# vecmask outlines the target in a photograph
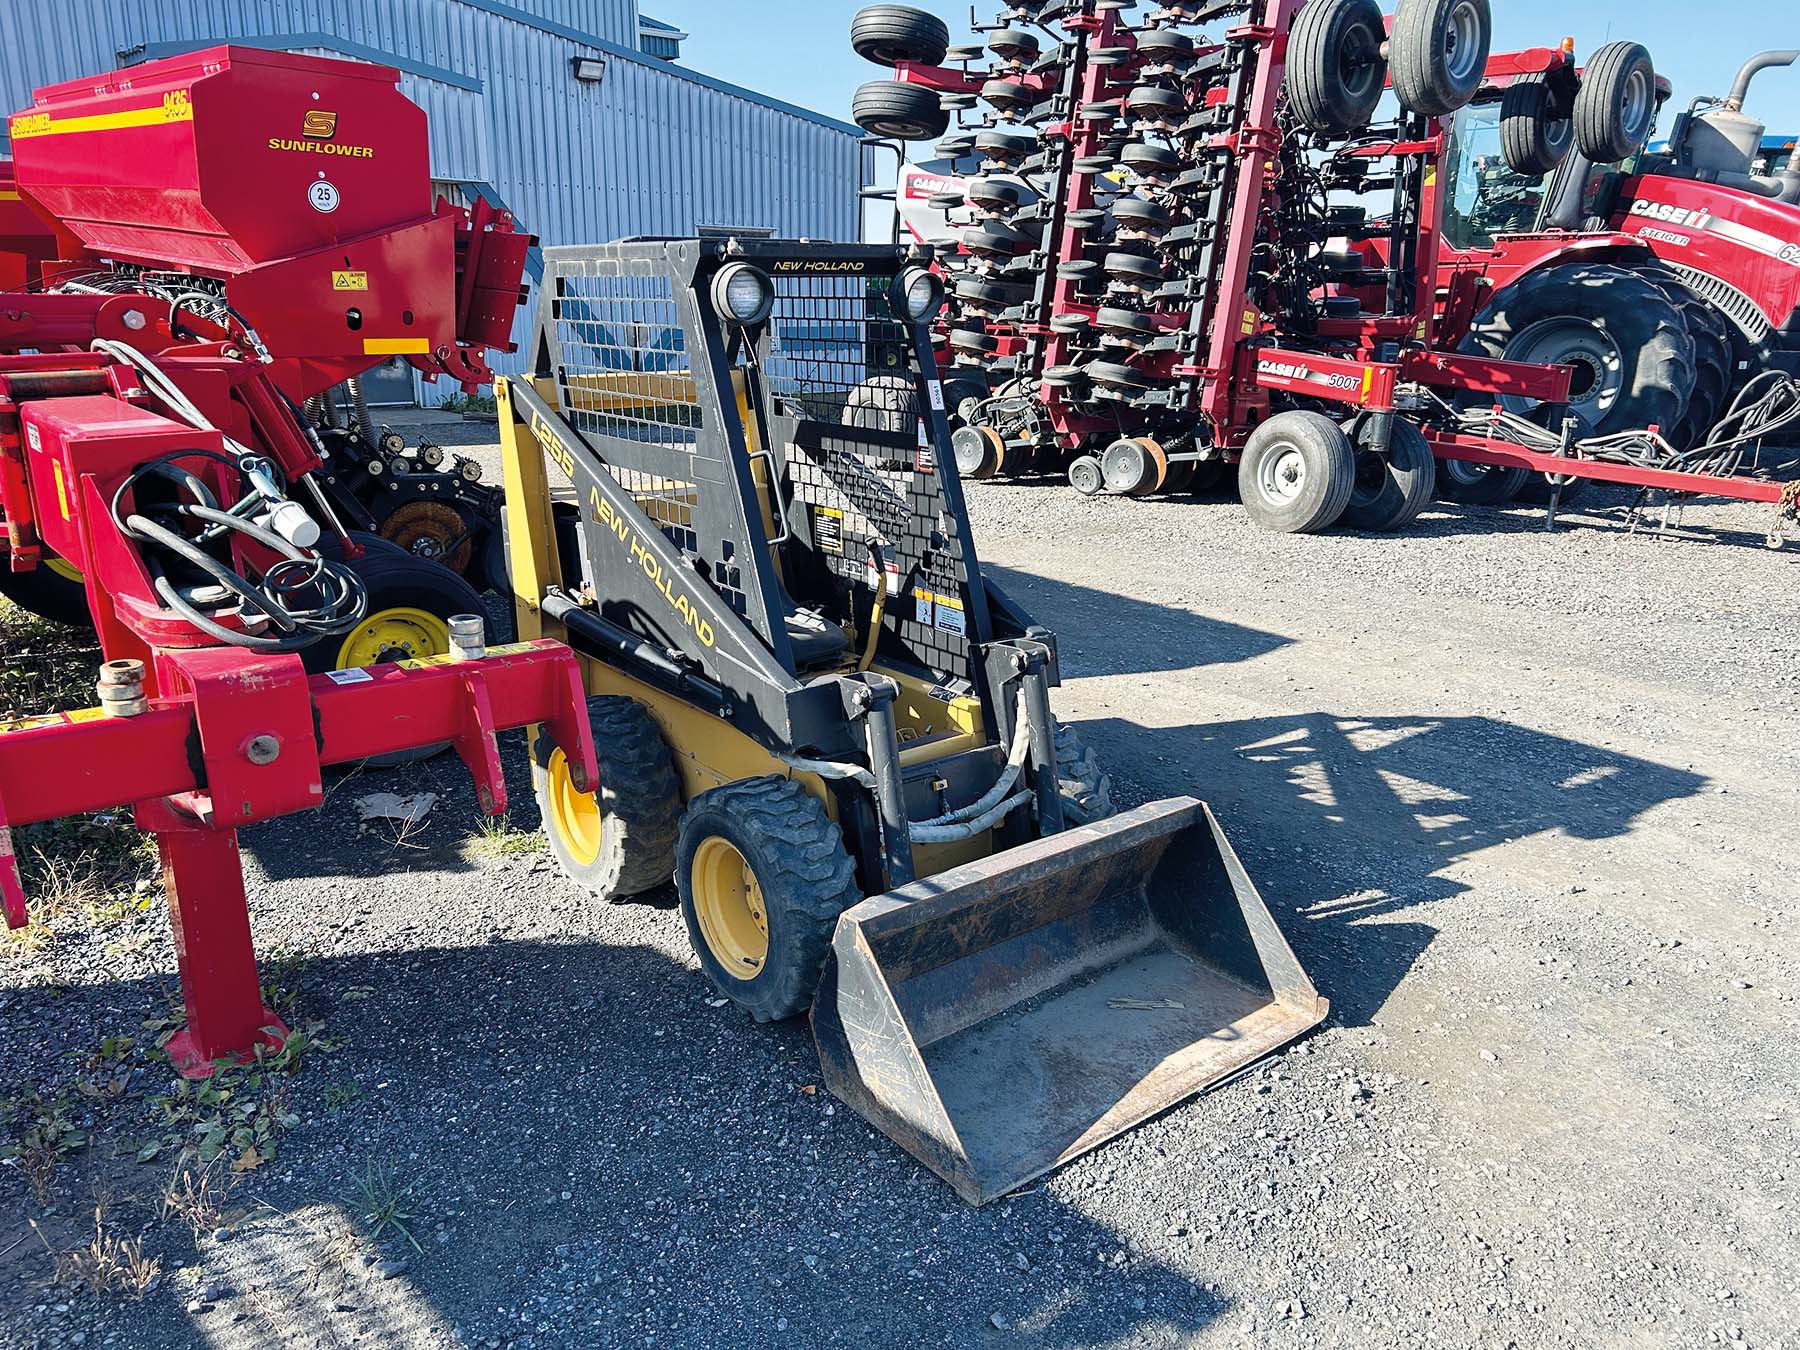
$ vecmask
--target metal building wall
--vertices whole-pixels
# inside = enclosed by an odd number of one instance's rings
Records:
[[[860,159],[855,129],[638,52],[638,8],[634,0],[81,0],[77,3],[26,5],[0,0],[0,97],[10,110],[28,105],[31,89],[180,49],[231,39],[394,64],[402,70],[402,87],[429,115],[433,177],[483,185],[547,244],[602,241],[633,234],[687,234],[702,226],[762,226],[783,235],[854,239],[859,226]],[[596,85],[575,81],[570,66],[576,54],[605,59],[605,78]]]

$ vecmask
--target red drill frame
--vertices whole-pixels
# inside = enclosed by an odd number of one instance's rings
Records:
[[[1569,370],[1442,352],[1433,347],[1437,282],[1437,197],[1422,169],[1429,194],[1420,216],[1412,303],[1400,311],[1349,319],[1322,318],[1310,335],[1288,333],[1249,300],[1253,253],[1264,206],[1271,194],[1269,167],[1282,142],[1275,111],[1284,80],[1287,34],[1305,0],[1258,0],[1251,21],[1227,30],[1225,41],[1252,46],[1255,68],[1241,125],[1206,142],[1206,149],[1227,151],[1235,162],[1228,187],[1231,203],[1215,246],[1224,254],[1218,283],[1203,300],[1200,360],[1187,362],[1171,352],[1127,361],[1157,375],[1186,382],[1181,410],[1198,416],[1216,450],[1233,459],[1270,408],[1270,391],[1332,402],[1361,411],[1393,414],[1399,385],[1408,381],[1474,393],[1502,390],[1561,404],[1568,396]],[[1097,308],[1059,268],[1083,256],[1083,235],[1065,227],[1069,214],[1095,207],[1094,177],[1072,172],[1046,227],[1053,278],[1045,311],[1022,323],[989,326],[999,341],[998,355],[1032,363],[1039,373],[1069,361],[1072,339],[1050,326],[1051,316],[1094,314]],[[1096,416],[1072,405],[1061,387],[1045,379],[1036,394],[1066,454],[1087,442],[1119,435],[1119,415]],[[1125,98],[1142,63],[1127,60],[1105,66],[1090,59],[1077,74],[1077,109],[1093,109]],[[893,78],[953,95],[979,93],[982,78],[951,69],[900,62]],[[1434,163],[1443,154],[1443,132],[1429,127],[1420,136],[1358,147],[1353,154]],[[1090,33],[1090,48],[1132,49],[1137,43],[1117,10],[1062,21],[1065,29]],[[1046,137],[1067,137],[1070,160],[1093,154],[1102,145],[1104,117],[1079,116],[1041,129]],[[1422,428],[1437,452],[1512,453],[1513,447],[1493,439]],[[1163,333],[1188,326],[1188,312],[1164,310],[1149,316]],[[1007,78],[1050,92],[1042,77],[1012,72]],[[1214,89],[1207,102],[1214,107],[1227,101],[1226,90]],[[946,353],[943,374],[954,374]]]
[[[137,661],[143,698],[113,702],[113,716],[96,709],[0,724],[0,895],[10,927],[28,918],[10,827],[122,805],[132,806],[139,827],[157,836],[189,1023],[168,1047],[182,1073],[204,1077],[215,1060],[279,1042],[286,1030],[262,1003],[235,831],[242,826],[321,805],[324,767],[449,741],[475,777],[479,807],[492,815],[505,810],[506,792],[495,735],[500,730],[541,722],[568,757],[579,790],[597,782],[581,674],[570,650],[544,640],[496,650],[479,659],[431,658],[308,677],[298,654],[270,654],[217,644],[163,604],[136,546],[115,521],[113,502],[134,510],[134,468],[164,455],[219,450],[222,439],[153,413],[134,368],[100,356],[0,357],[0,478],[12,529],[36,521],[48,546],[84,568],[90,608],[108,661]],[[229,506],[231,482],[215,461],[195,458],[195,470]],[[260,571],[269,560],[239,544],[232,555],[240,573]],[[219,623],[242,629],[242,618],[222,613]]]

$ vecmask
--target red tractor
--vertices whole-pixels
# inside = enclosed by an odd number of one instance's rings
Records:
[[[1792,65],[1800,51],[1765,52],[1744,65],[1726,99],[1703,99],[1677,118],[1667,143],[1644,150],[1656,110],[1669,94],[1640,48],[1618,42],[1598,52],[1578,78],[1616,83],[1632,139],[1602,146],[1584,140],[1566,93],[1576,83],[1573,69],[1521,73],[1511,58],[1495,58],[1480,96],[1456,115],[1439,187],[1444,199],[1441,263],[1447,276],[1473,271],[1485,288],[1465,347],[1519,361],[1570,364],[1576,372],[1569,405],[1596,437],[1654,427],[1682,452],[1701,444],[1747,385],[1767,372],[1800,370],[1800,165],[1767,154],[1763,124],[1742,111],[1751,80],[1765,68]],[[1496,501],[1543,491],[1543,480],[1518,467],[1449,465],[1444,487],[1465,500]],[[1511,411],[1529,413],[1529,401],[1502,399]]]

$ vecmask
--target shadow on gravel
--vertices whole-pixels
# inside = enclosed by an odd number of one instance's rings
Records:
[[[296,972],[303,1014],[323,1017],[336,1052],[314,1056],[295,1080],[290,1108],[303,1116],[271,1166],[247,1177],[239,1201],[267,1203],[206,1255],[207,1278],[223,1278],[217,1307],[189,1313],[173,1288],[116,1309],[116,1330],[130,1346],[302,1343],[442,1344],[453,1326],[473,1345],[1016,1345],[1185,1344],[1232,1302],[1038,1189],[974,1211],[819,1087],[815,1054],[804,1022],[758,1028],[732,1007],[712,1008],[699,974],[649,947],[524,941],[306,961]],[[388,1255],[408,1258],[404,1275],[384,1282],[327,1231],[343,1224],[370,1236],[357,1180],[373,1165],[392,1168],[404,1225],[422,1252],[393,1230],[382,1235]],[[73,999],[129,1023],[162,999],[154,981],[92,986],[60,995],[18,990],[9,1016],[55,1036]],[[1169,1223],[1193,1197],[1172,1194],[1143,1202]],[[17,1180],[3,1179],[0,1200],[19,1199]]]
[[[1070,584],[984,563],[983,568],[1012,600],[1058,634],[1059,652],[1065,672],[1091,676],[1182,670],[1247,661],[1292,644],[1293,639],[1161,604]],[[1097,633],[1101,639],[1092,646],[1085,645],[1077,632]],[[1119,641],[1120,635],[1130,635],[1129,643]]]
[[[1342,1022],[1357,1026],[1377,1011],[1437,932],[1425,923],[1359,921],[1457,897],[1469,888],[1442,873],[1485,848],[1544,833],[1594,841],[1629,834],[1639,816],[1661,803],[1697,795],[1708,781],[1700,775],[1483,717],[1346,718],[1320,712],[1182,727],[1146,727],[1116,718],[1080,723],[1079,730],[1109,764],[1151,786],[1151,797],[1190,792],[1210,801],[1277,915],[1298,911],[1312,922],[1285,925],[1307,970]]]

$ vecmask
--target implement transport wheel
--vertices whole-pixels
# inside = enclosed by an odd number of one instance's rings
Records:
[[[388,541],[370,542],[367,536],[357,536],[368,550],[363,557],[347,564],[368,590],[368,608],[364,620],[347,634],[316,642],[302,654],[308,673],[357,668],[380,663],[446,655],[450,649],[448,619],[465,613],[487,617],[480,596],[469,583],[439,564],[401,552]],[[320,551],[337,560],[338,549],[326,543]]]
[[[1470,345],[1479,352],[1516,361],[1575,366],[1569,408],[1583,419],[1588,435],[1606,435],[1653,425],[1672,433],[1686,408],[1695,373],[1695,346],[1681,312],[1653,282],[1624,267],[1603,263],[1578,263],[1538,269],[1501,291],[1477,318]],[[1532,400],[1504,395],[1499,401],[1508,411],[1529,417],[1539,406]]]
[[[1373,434],[1373,418],[1352,418],[1343,425],[1356,447],[1356,479],[1351,498],[1338,524],[1369,532],[1392,532],[1411,522],[1433,498],[1437,485],[1437,464],[1427,441],[1416,425],[1397,417],[1393,422],[1386,456],[1362,448]]]
[[[1300,12],[1292,26],[1287,60],[1286,79],[1291,104],[1303,123],[1316,133],[1340,138],[1368,125],[1386,86],[1388,64],[1381,51],[1387,40],[1384,18],[1378,0],[1312,0]]]
[[[1470,505],[1500,505],[1511,501],[1519,494],[1531,475],[1531,470],[1447,459],[1438,466],[1438,495],[1442,499]]]
[[[1441,117],[1457,111],[1471,100],[1481,85],[1491,46],[1492,24],[1489,0],[1399,0],[1390,45],[1390,73],[1395,94],[1404,106],[1425,117]]]
[[[1502,95],[1499,129],[1503,156],[1509,168],[1519,174],[1536,177],[1554,172],[1568,156],[1574,144],[1573,122],[1568,116],[1556,117],[1552,107],[1552,92],[1544,73],[1532,73],[1516,77]]]
[[[1060,794],[1066,822],[1072,825],[1090,824],[1114,814],[1110,779],[1101,766],[1097,754],[1072,727],[1060,722],[1054,722],[1054,738]]]
[[[999,473],[1005,457],[1005,443],[999,432],[990,426],[963,426],[952,434],[952,448],[958,472],[965,479],[985,479],[994,477]]]
[[[1356,483],[1355,453],[1348,435],[1328,417],[1312,411],[1288,411],[1270,418],[1254,430],[1243,452],[1238,471],[1239,496],[1254,524],[1277,533],[1315,533],[1329,528],[1343,514]]]
[[[948,26],[936,16],[914,7],[895,4],[878,4],[861,9],[852,19],[850,33],[853,50],[860,56],[876,64],[892,67],[905,62],[941,67],[946,58],[950,41]]]
[[[586,701],[599,774],[598,791],[583,793],[575,789],[564,754],[545,733],[534,747],[533,787],[551,850],[567,876],[602,900],[623,899],[668,884],[674,875],[676,838],[681,806],[680,784],[658,726],[643,706],[624,696],[594,696]]]
[[[1101,461],[1093,455],[1081,455],[1071,462],[1067,471],[1070,483],[1077,493],[1085,497],[1099,496],[1105,489],[1105,479]]]
[[[862,898],[840,833],[820,802],[794,781],[766,775],[729,784],[694,797],[680,821],[675,870],[681,908],[694,952],[712,986],[763,1022],[795,1016],[811,1006],[839,915]]]
[[[87,603],[85,583],[81,572],[63,559],[45,550],[33,571],[12,572],[6,559],[0,557],[0,593],[20,608],[36,616],[71,627],[92,628],[93,619]]]
[[[1169,467],[1166,455],[1158,442],[1147,436],[1119,439],[1107,447],[1100,458],[1106,491],[1117,495],[1144,496],[1157,492],[1167,479]]]
[[[853,96],[852,115],[857,125],[874,135],[904,141],[931,140],[943,135],[949,125],[949,114],[943,109],[937,92],[923,86],[887,80],[865,83]]]
[[[1576,148],[1596,164],[1609,164],[1624,159],[1642,147],[1650,134],[1656,114],[1656,76],[1651,56],[1644,47],[1631,41],[1605,44],[1586,64],[1574,105],[1573,118]]]

